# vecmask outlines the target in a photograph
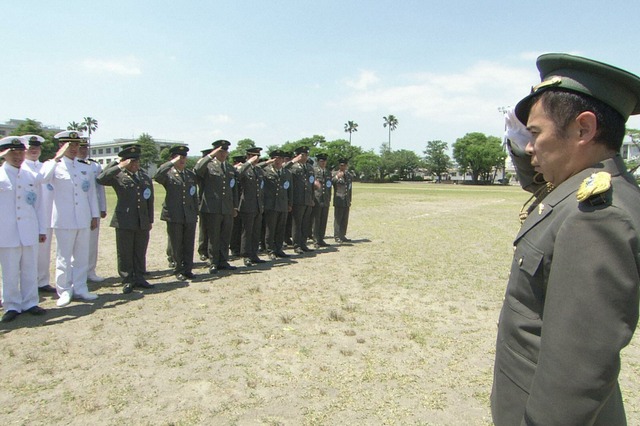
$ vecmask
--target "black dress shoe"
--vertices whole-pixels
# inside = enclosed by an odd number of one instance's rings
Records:
[[[260,264],[267,263],[267,261],[259,258],[257,257],[250,259],[251,263],[256,264]]]
[[[186,281],[187,279],[185,275],[181,273],[177,274],[176,275],[176,279],[180,281]]]
[[[168,263],[168,267],[172,269],[174,269],[176,267],[176,263],[173,261],[169,261]]]
[[[252,262],[249,258],[245,258],[244,257],[243,262],[246,267],[250,267],[254,265],[253,264]]]
[[[188,279],[195,279],[197,277],[194,273],[190,272],[186,272],[182,274]]]
[[[134,287],[133,283],[127,282],[128,283],[124,283],[123,289],[123,293],[125,294],[128,294],[132,292]]]
[[[147,289],[151,289],[155,287],[153,286],[155,285],[151,284],[145,280],[140,280],[135,282],[134,287],[137,287]]]
[[[29,314],[38,316],[43,315],[46,313],[46,310],[36,305],[23,312],[25,312],[29,313]]]
[[[51,285],[47,284],[47,285],[38,288],[39,293],[40,292],[49,293],[57,293],[57,290],[53,287]]]
[[[277,251],[279,252],[275,252],[275,255],[280,258],[286,258],[290,257],[290,255],[285,253],[282,251]]]
[[[343,236],[342,241],[347,242],[351,242],[352,240],[346,237],[344,237]]]
[[[326,243],[325,241],[321,241],[318,245],[321,247],[330,247],[330,244]]]
[[[209,273],[212,274],[217,274],[218,272],[218,270],[216,266],[210,266],[209,269]]]
[[[19,316],[19,312],[18,312],[14,310],[9,310],[5,312],[2,317],[1,322],[6,322],[4,323],[10,322],[14,320]]]
[[[222,270],[235,270],[238,268],[235,266],[233,266],[226,262],[219,265],[218,265],[217,269]]]
[[[313,249],[312,249],[306,246],[302,246],[301,249],[305,252],[312,252],[315,250]]]
[[[206,261],[208,260],[208,256],[203,254],[200,255],[200,260],[202,261]]]

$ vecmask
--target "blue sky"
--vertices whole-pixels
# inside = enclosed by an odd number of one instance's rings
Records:
[[[639,42],[636,20],[640,13],[640,2],[620,1],[434,1],[303,1],[225,1],[145,1],[5,0],[2,5],[3,25],[0,62],[0,123],[13,118],[30,118],[61,127],[90,115],[100,122],[92,142],[104,142],[121,137],[138,137],[143,131],[159,139],[182,140],[198,151],[220,137],[234,142],[251,137],[262,148],[318,134],[329,140],[348,137],[343,125],[350,119],[359,124],[352,143],[377,152],[388,136],[381,117],[393,114],[400,120],[391,142],[393,149],[409,149],[421,154],[429,140],[443,140],[450,145],[466,133],[476,131],[501,137],[504,122],[497,107],[514,105],[539,81],[534,58],[545,52],[566,52],[591,57],[640,74]],[[627,126],[640,128],[640,119],[633,117]]]

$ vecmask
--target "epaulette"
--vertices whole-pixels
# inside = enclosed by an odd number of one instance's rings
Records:
[[[83,164],[88,165],[89,165],[89,162],[83,159],[78,159],[77,161]]]
[[[580,203],[587,203],[593,206],[603,204],[610,200],[611,176],[608,172],[599,172],[592,174],[588,177],[584,179],[579,188],[576,195],[577,199]]]
[[[87,159],[88,163],[89,162],[99,163],[97,161],[91,158]]]

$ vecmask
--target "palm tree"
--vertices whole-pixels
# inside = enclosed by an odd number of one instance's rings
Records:
[[[389,136],[388,141],[389,150],[391,150],[391,132],[395,130],[398,124],[398,120],[394,115],[390,115],[386,117],[383,117],[384,121],[383,127],[388,127],[389,129]]]
[[[90,142],[92,132],[96,131],[98,127],[98,121],[95,119],[91,117],[84,117],[84,121],[81,123],[82,127],[81,130],[89,132],[88,133],[88,138]]]
[[[349,144],[351,144],[351,137],[353,132],[357,132],[357,129],[358,125],[356,122],[352,121],[348,121],[344,126],[344,131],[349,133],[350,134],[349,139]]]
[[[79,131],[83,130],[83,126],[82,123],[78,123],[78,122],[73,121],[69,123],[67,127],[67,130],[74,130]]]

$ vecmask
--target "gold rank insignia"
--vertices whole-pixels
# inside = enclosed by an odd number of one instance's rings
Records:
[[[606,172],[600,172],[596,173],[593,173],[582,182],[577,192],[577,201],[582,202],[588,200],[595,196],[605,193],[611,188],[611,175]]]

